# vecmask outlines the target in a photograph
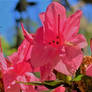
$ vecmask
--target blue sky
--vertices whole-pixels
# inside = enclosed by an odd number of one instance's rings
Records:
[[[0,0],[0,35],[3,35],[11,44],[13,41],[13,39],[12,38],[16,32],[14,29],[15,22],[14,17],[14,16],[17,16],[18,17],[17,13],[16,15],[15,15],[14,10],[15,7],[18,1],[19,0]],[[36,6],[28,7],[27,10],[28,15],[30,18],[38,23],[38,26],[40,26],[40,24],[39,13],[40,13],[46,10],[46,8],[51,1],[52,0],[29,0],[27,1],[32,1],[37,2],[37,5]],[[92,13],[91,11],[92,5],[86,5],[86,6],[82,8],[83,12],[83,14],[87,17],[89,21],[92,21]],[[77,0],[68,0],[72,6],[73,5],[77,3],[78,3]],[[26,17],[26,15],[22,15],[25,17]]]
[[[0,0],[0,35],[3,35],[5,38],[8,39],[8,40],[12,38],[10,36],[14,34],[14,32],[11,32],[12,30],[11,30],[14,25],[13,24],[14,24],[13,13],[12,12],[13,12],[13,9],[15,6],[16,3],[17,3],[17,0]],[[11,41],[11,40],[10,41]]]
[[[10,43],[13,42],[13,39],[11,39],[14,35],[16,33],[14,29],[14,26],[15,22],[14,17],[17,16],[18,18],[18,16],[17,12],[15,16],[14,9],[15,7],[18,1],[19,0],[0,0],[0,35],[3,35]],[[37,5],[32,7],[28,7],[27,12],[30,18],[35,21],[40,25],[39,13],[45,11],[46,8],[51,1],[52,0],[45,0],[47,1],[43,0],[29,0],[27,1],[32,1],[37,2]],[[22,15],[25,17],[26,17],[26,15]]]
[[[89,22],[92,22],[92,4],[86,4],[85,6],[81,8],[85,17],[87,18]],[[71,6],[72,5],[76,5],[78,2],[79,4],[78,0],[68,0]]]

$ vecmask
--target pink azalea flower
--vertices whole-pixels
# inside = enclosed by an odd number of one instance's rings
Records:
[[[13,65],[17,65],[15,64],[20,63],[24,61],[24,63],[29,61],[31,57],[30,56],[32,48],[32,47],[28,40],[24,39],[24,40],[19,47],[17,52],[14,53],[10,56],[8,56],[8,62],[9,62]],[[35,72],[39,72],[39,68],[35,68],[34,70],[31,65],[30,64],[31,67],[29,68],[32,68],[31,71]],[[22,65],[21,66],[22,68]]]
[[[92,78],[92,64],[88,66],[86,70],[86,75],[91,76]],[[91,37],[90,43],[91,55],[92,57],[92,39]]]
[[[5,92],[20,92],[21,89],[22,91],[23,92],[40,92],[45,90],[49,90],[43,86],[37,86],[37,88],[35,88],[35,86],[20,84],[16,83],[16,81],[29,82],[35,81],[39,81],[40,80],[31,73],[30,72],[34,71],[33,70],[31,66],[28,62],[25,62],[29,60],[29,57],[30,47],[29,50],[28,54],[26,51],[28,48],[25,47],[25,43],[27,46],[29,46],[27,45],[31,43],[29,43],[27,44],[28,41],[26,40],[24,40],[22,44],[19,46],[18,50],[19,51],[12,54],[14,55],[8,56],[8,59],[7,59],[10,65],[9,66],[6,60],[6,58],[4,58],[1,46],[1,42],[0,45],[0,69],[2,72],[3,81],[5,90]],[[35,72],[39,72],[39,68],[38,68],[34,70]]]
[[[78,34],[80,22],[81,14],[82,16],[82,12],[83,11],[79,10],[71,16],[67,18],[66,15],[66,11],[64,7],[58,3],[56,2],[52,2],[48,7],[46,11],[46,12],[41,13],[40,16],[43,26],[39,28],[38,28],[37,32],[33,38],[32,35],[27,33],[22,24],[22,28],[25,38],[32,44],[31,59],[31,63],[34,68],[39,67],[40,67],[42,80],[46,80],[49,78],[47,77],[51,75],[53,69],[55,69],[58,71],[67,75],[73,75],[79,67],[81,63],[83,58],[83,54],[81,50],[81,48],[83,48],[88,45],[87,44],[85,37],[81,34]]]
[[[21,49],[22,46],[19,47],[18,54],[17,52],[15,53],[10,57],[8,58],[11,60],[15,60],[10,62],[12,63],[9,65],[8,64],[6,60],[6,58],[4,58],[1,46],[0,44],[0,69],[2,73],[3,82],[4,84],[5,92],[20,92],[21,89],[22,91],[23,92],[36,92],[36,90],[32,87],[34,86],[29,86],[22,84],[22,87],[21,84],[16,83],[16,81],[21,81],[28,82],[29,78],[27,77],[30,77],[30,81],[35,80],[37,79],[31,76],[33,75],[28,75],[27,73],[32,71],[32,69],[29,63],[25,61],[27,60],[27,58],[25,60],[25,57],[27,57],[28,54],[27,52],[23,53],[21,53],[25,50],[23,48]],[[20,55],[22,55],[23,56],[23,60],[22,57]],[[17,53],[18,55],[16,55]],[[19,53],[20,51],[20,54]]]
[[[17,63],[30,60],[31,48],[32,48],[30,43],[25,39],[24,40],[20,46],[19,45],[18,51],[14,53],[10,56],[8,56],[9,61],[14,64],[18,64]],[[25,44],[26,44],[26,45],[25,46]]]

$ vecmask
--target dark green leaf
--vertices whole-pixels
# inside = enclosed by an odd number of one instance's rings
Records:
[[[43,85],[49,89],[53,89],[61,85],[65,87],[70,87],[70,85],[66,83],[65,83],[61,80],[57,80],[53,81],[49,81],[41,82],[36,81],[38,82],[22,82],[20,81],[16,83],[21,83],[27,85]]]
[[[38,81],[34,82],[28,82],[16,81],[16,83],[21,83],[27,85],[44,85],[42,83]]]
[[[79,75],[72,79],[72,81],[80,81],[84,75],[80,74],[82,75]]]
[[[40,78],[40,72],[34,72],[34,75],[38,78]]]

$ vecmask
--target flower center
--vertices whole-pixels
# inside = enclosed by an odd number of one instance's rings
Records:
[[[57,32],[57,35],[55,39],[56,40],[49,41],[48,44],[53,46],[56,47],[62,45],[63,41],[63,38],[60,31],[61,30],[60,27],[60,14],[58,14],[58,16],[56,17],[58,17],[57,21],[58,25],[57,23],[57,30],[56,28]]]
[[[49,41],[48,44],[54,46],[55,47],[60,46],[60,43],[59,36],[56,36],[56,40]]]

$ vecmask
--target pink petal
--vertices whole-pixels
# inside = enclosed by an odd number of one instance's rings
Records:
[[[1,39],[0,42],[0,70],[4,72],[6,69],[7,71],[7,63],[4,57],[1,45]]]
[[[55,70],[57,70],[57,71],[67,75],[71,75],[71,74],[68,70],[65,64],[61,61],[56,65]]]
[[[31,58],[31,62],[32,66],[36,68],[37,67],[43,66],[44,65],[50,62],[55,63],[57,58],[58,58],[58,50],[57,52],[56,48],[54,48],[51,46],[41,44],[37,43],[33,45],[32,49]],[[58,62],[58,61],[57,60],[57,62]]]
[[[22,63],[15,64],[15,65],[8,68],[5,72],[6,73],[2,72],[3,74],[3,79],[5,90],[11,90],[13,89],[13,85],[15,88],[15,84],[16,86],[17,88],[18,83],[17,86],[16,83],[12,85],[12,83],[16,81],[17,77],[21,75],[22,77],[26,72],[30,72],[31,70],[30,64],[26,62],[20,62]],[[20,91],[15,91],[18,92]],[[24,66],[25,64],[25,68]],[[9,86],[10,88],[8,88]],[[6,92],[7,92],[8,91],[6,91]],[[11,88],[11,87],[12,87],[12,88]]]
[[[86,70],[86,75],[91,76],[92,78],[92,64],[89,66],[88,67]]]
[[[27,81],[33,82],[34,81],[40,81],[40,79],[39,79],[32,74],[33,73],[28,72],[25,74]],[[35,86],[37,87],[36,89],[34,85],[33,89],[34,87],[34,91],[35,90],[38,92],[49,90],[45,87],[43,86]]]
[[[18,55],[19,61],[26,61],[30,59],[30,56],[32,47],[30,42],[29,42],[25,39],[21,45],[19,46],[18,51]]]
[[[37,86],[37,92],[44,92],[49,90],[44,86]]]
[[[4,57],[2,52],[0,52],[0,70],[4,71],[7,70],[7,63]]]
[[[4,85],[6,89],[7,89],[9,85],[11,89],[12,82],[14,82],[16,80],[17,76],[23,75],[27,72],[31,71],[30,66],[28,63],[24,62],[17,64],[11,67],[8,67],[12,69],[8,69],[4,74],[3,72],[3,77]],[[25,64],[25,68],[24,66]],[[15,84],[16,84],[16,83],[15,82]],[[13,86],[12,85],[12,87],[13,87]]]
[[[41,14],[39,15],[42,23],[45,28],[44,22],[45,24],[45,12],[41,12],[43,13],[39,13]]]
[[[79,30],[80,24],[80,20],[82,13],[81,9],[80,11],[79,9],[77,12],[68,18],[65,24],[63,34],[65,40],[69,41],[71,39],[72,35],[77,34]],[[67,36],[66,37],[66,35],[67,35]]]
[[[12,85],[11,86],[11,87],[6,89],[5,87],[5,92],[20,92],[20,86],[16,84]]]
[[[67,75],[73,75],[79,67],[82,61],[83,57],[83,55],[81,49],[75,46],[67,46],[69,45],[65,46],[65,53],[62,54],[62,50],[61,53],[61,58],[62,62],[61,63],[61,67],[65,68],[64,69],[60,68],[62,70],[56,69],[58,70],[60,70],[58,71]],[[60,67],[60,66],[59,65],[59,67]]]
[[[44,32],[43,27],[39,27],[41,28],[38,28],[34,38],[36,42],[41,43],[43,42],[44,38]]]
[[[9,92],[13,92],[11,91],[14,87],[19,87],[17,85],[15,86],[16,82],[13,86],[12,83],[13,82],[16,80],[16,74],[11,71],[7,71],[6,73],[3,73],[3,78],[4,86],[5,90],[8,90],[4,92],[7,92],[9,89]],[[16,92],[18,92],[17,90]],[[12,88],[11,89],[11,87],[12,87]]]
[[[55,87],[54,91],[51,92],[65,92],[65,88],[61,86],[56,88]]]
[[[32,85],[28,85],[20,84],[21,90],[24,92],[37,92],[33,87]],[[25,76],[19,76],[17,79],[17,81],[28,82]]]
[[[33,38],[32,35],[27,32],[24,28],[23,24],[21,23],[22,30],[25,38],[30,42],[32,43]]]
[[[41,79],[42,81],[49,80],[55,80],[56,78],[57,77],[53,74],[55,73],[52,73],[52,71],[54,68],[56,64],[54,65],[49,63],[45,65],[40,68],[41,72]]]
[[[85,38],[82,34],[78,34],[78,35],[71,37],[73,38],[69,41],[71,42],[75,45],[81,48],[83,48],[87,46],[87,42]]]
[[[27,61],[30,59],[31,51],[32,47],[30,42],[29,42],[25,39],[19,47],[18,50],[19,51],[14,53],[10,56],[8,56],[9,61],[13,64],[16,64],[20,62]]]
[[[11,71],[9,71],[7,62],[6,61],[3,55],[3,53],[1,49],[2,49],[0,45],[0,68],[2,72],[2,76],[4,85],[5,92],[19,92],[20,88],[19,86],[15,84],[13,85],[10,84],[15,80],[16,76],[15,73],[14,73]],[[10,88],[9,89],[9,87],[10,87]]]
[[[58,22],[58,15],[60,15],[60,23],[62,24],[59,24],[60,25],[62,25],[64,21],[66,18],[66,11],[64,7],[60,4],[56,2],[52,2],[48,7],[46,11],[45,20],[47,25],[45,25],[49,28],[53,28],[53,30],[49,30],[51,31],[55,31],[53,32],[56,33],[58,32],[58,28],[54,29],[55,27],[58,27]]]
[[[8,61],[13,64],[16,64],[18,60],[18,53],[16,52],[15,51],[12,55],[8,56]]]
[[[56,2],[52,2],[48,7],[45,13],[43,13],[40,15],[43,25],[44,23],[43,27],[46,27],[42,29],[45,30],[45,40],[47,41],[51,41],[56,39],[56,35],[57,36],[60,34],[57,32],[61,32],[63,27],[64,22],[66,18],[66,12],[64,7],[60,4]],[[63,26],[60,26],[61,25]]]
[[[11,70],[18,76],[19,75],[23,75],[27,72],[31,72],[32,70],[32,69],[29,63],[27,62],[21,62],[19,63],[14,65],[13,68],[15,69]],[[25,68],[24,66],[25,64]]]

